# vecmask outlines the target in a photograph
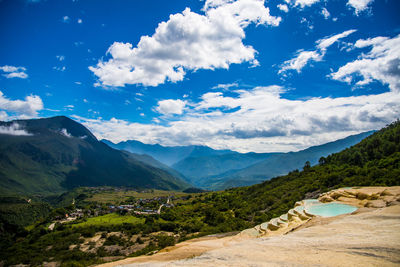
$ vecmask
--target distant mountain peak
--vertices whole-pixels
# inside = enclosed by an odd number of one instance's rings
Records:
[[[107,140],[103,140],[101,141],[112,147],[117,149],[129,151],[129,152],[139,154],[146,154],[151,156],[157,160],[169,166],[171,166],[176,163],[188,157],[193,157],[206,156],[227,154],[238,153],[230,150],[216,150],[206,146],[198,145],[176,146],[163,146],[159,144],[146,144],[136,140],[129,140],[117,143],[117,144]]]
[[[24,130],[31,134],[47,134],[57,133],[66,137],[75,137],[83,139],[87,139],[89,141],[97,141],[97,139],[86,127],[70,118],[65,116],[56,116],[54,117],[44,118],[24,120],[17,120],[6,122],[0,122],[0,125],[9,126],[13,124],[17,124]]]

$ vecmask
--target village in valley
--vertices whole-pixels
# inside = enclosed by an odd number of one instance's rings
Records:
[[[54,217],[52,222],[47,228],[52,231],[57,223],[63,224],[83,218],[91,218],[113,213],[120,215],[131,215],[135,216],[160,215],[164,209],[174,207],[173,201],[187,200],[191,196],[188,194],[181,194],[175,195],[171,192],[161,191],[153,190],[136,190],[131,188],[121,187],[84,187],[79,189],[80,193],[77,198],[73,197],[69,209],[60,209]],[[141,196],[136,197],[132,195]]]

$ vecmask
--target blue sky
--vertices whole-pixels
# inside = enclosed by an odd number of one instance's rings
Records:
[[[86,125],[99,139],[106,138],[116,142],[132,139],[166,145],[202,144],[221,149],[231,149],[243,152],[292,151],[327,142],[353,134],[382,127],[399,117],[400,103],[400,3],[395,0],[257,0],[158,1],[12,0],[1,0],[0,6],[0,120],[66,115]]]

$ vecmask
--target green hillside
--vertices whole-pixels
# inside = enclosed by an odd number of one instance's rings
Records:
[[[28,120],[22,120],[10,122],[0,122],[0,126],[8,127],[17,125],[31,135],[22,135],[0,134],[0,191],[1,195],[18,194],[40,194],[44,195],[60,193],[72,188],[80,186],[101,186],[105,185],[116,186],[125,186],[139,188],[153,188],[171,190],[179,190],[189,187],[187,183],[165,170],[155,167],[137,159],[129,153],[116,150],[99,141],[82,125],[66,117],[61,116],[46,119]]]

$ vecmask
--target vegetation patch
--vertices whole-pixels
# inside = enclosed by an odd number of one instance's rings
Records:
[[[82,227],[97,226],[114,225],[118,225],[126,223],[127,224],[141,224],[145,222],[145,218],[139,218],[134,216],[126,215],[125,216],[114,213],[104,215],[95,217],[88,218],[83,222],[77,223],[72,225],[72,227]]]

